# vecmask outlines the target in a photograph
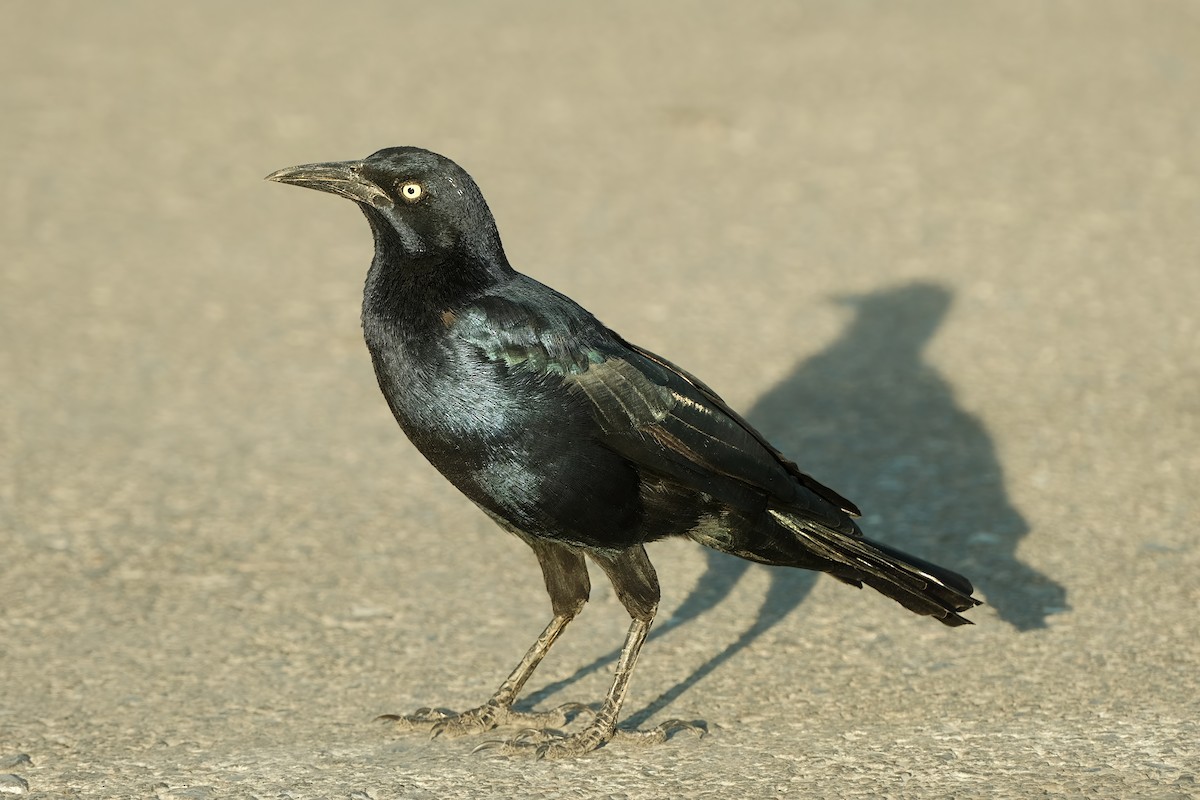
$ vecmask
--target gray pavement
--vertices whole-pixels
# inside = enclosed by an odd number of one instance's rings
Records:
[[[1005,4],[825,2],[798,4],[10,3],[0,30],[0,192],[0,791],[33,797],[292,798],[1194,797],[1200,789],[1200,547],[1200,6],[1190,2]],[[462,708],[486,698],[548,617],[533,556],[453,492],[398,433],[377,391],[358,329],[359,290],[371,249],[366,226],[348,203],[263,182],[266,172],[300,162],[357,157],[395,143],[428,146],[459,160],[484,187],[515,265],[575,297],[628,337],[697,372],[811,472],[861,504],[870,533],[970,574],[987,600],[973,628],[951,630],[825,578],[746,565],[679,541],[650,548],[665,589],[660,621],[634,679],[626,718],[644,726],[674,717],[706,721],[710,736],[680,735],[654,749],[615,744],[579,761],[546,763],[469,754],[476,741],[402,736],[371,719],[429,704]],[[537,707],[602,696],[627,619],[599,581],[592,602],[530,684]]]

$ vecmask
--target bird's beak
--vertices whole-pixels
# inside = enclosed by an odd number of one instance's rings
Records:
[[[359,161],[308,164],[281,169],[266,176],[266,180],[296,185],[339,195],[359,203],[366,203],[380,209],[391,208],[396,204],[385,192],[363,174],[363,163]]]

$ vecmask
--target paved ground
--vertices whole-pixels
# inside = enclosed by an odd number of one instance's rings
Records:
[[[0,192],[0,791],[47,798],[890,797],[1194,797],[1200,777],[1200,506],[1200,16],[1194,3],[829,3],[737,4],[30,3],[11,6],[0,29]],[[702,375],[809,470],[862,504],[870,532],[969,573],[988,600],[971,629],[950,630],[826,579],[750,566],[677,542],[651,548],[666,592],[659,629],[634,680],[628,720],[704,719],[710,736],[679,735],[655,750],[616,745],[569,764],[470,756],[474,741],[400,736],[371,719],[426,704],[465,707],[487,696],[549,613],[532,555],[453,493],[398,434],[377,392],[358,330],[358,294],[370,250],[366,226],[346,202],[261,181],[270,170],[300,162],[354,157],[400,143],[425,145],[459,159],[485,187],[516,265],[580,299],[616,329]],[[539,707],[601,696],[627,621],[609,592],[602,588],[530,686]]]

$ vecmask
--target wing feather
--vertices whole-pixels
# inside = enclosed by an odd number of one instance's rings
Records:
[[[564,386],[568,395],[583,401],[597,425],[596,441],[641,469],[674,483],[740,505],[754,495],[802,511],[829,528],[858,536],[857,527],[846,517],[860,514],[852,502],[803,473],[703,382],[653,353],[623,340],[570,300],[530,280],[512,291],[512,296],[491,295],[454,314],[453,327],[458,334],[474,344],[487,359],[542,382]]]

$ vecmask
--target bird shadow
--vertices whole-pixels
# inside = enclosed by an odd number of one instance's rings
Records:
[[[1000,618],[1021,632],[1045,627],[1047,615],[1068,609],[1065,587],[1016,557],[1016,548],[1030,527],[1009,500],[994,444],[981,421],[957,403],[952,387],[922,355],[926,345],[941,325],[952,303],[951,290],[935,283],[919,282],[839,300],[854,316],[836,342],[799,364],[784,380],[764,394],[746,414],[748,421],[807,472],[864,507],[863,527],[872,536],[970,576]],[[625,720],[634,728],[644,723],[788,615],[809,594],[818,576],[808,571],[764,567],[706,549],[707,568],[677,610],[650,635],[652,640],[690,623],[720,603],[750,569],[768,569],[770,583],[756,618],[735,640],[692,673]],[[618,658],[618,649],[528,696],[526,703],[536,704]]]

